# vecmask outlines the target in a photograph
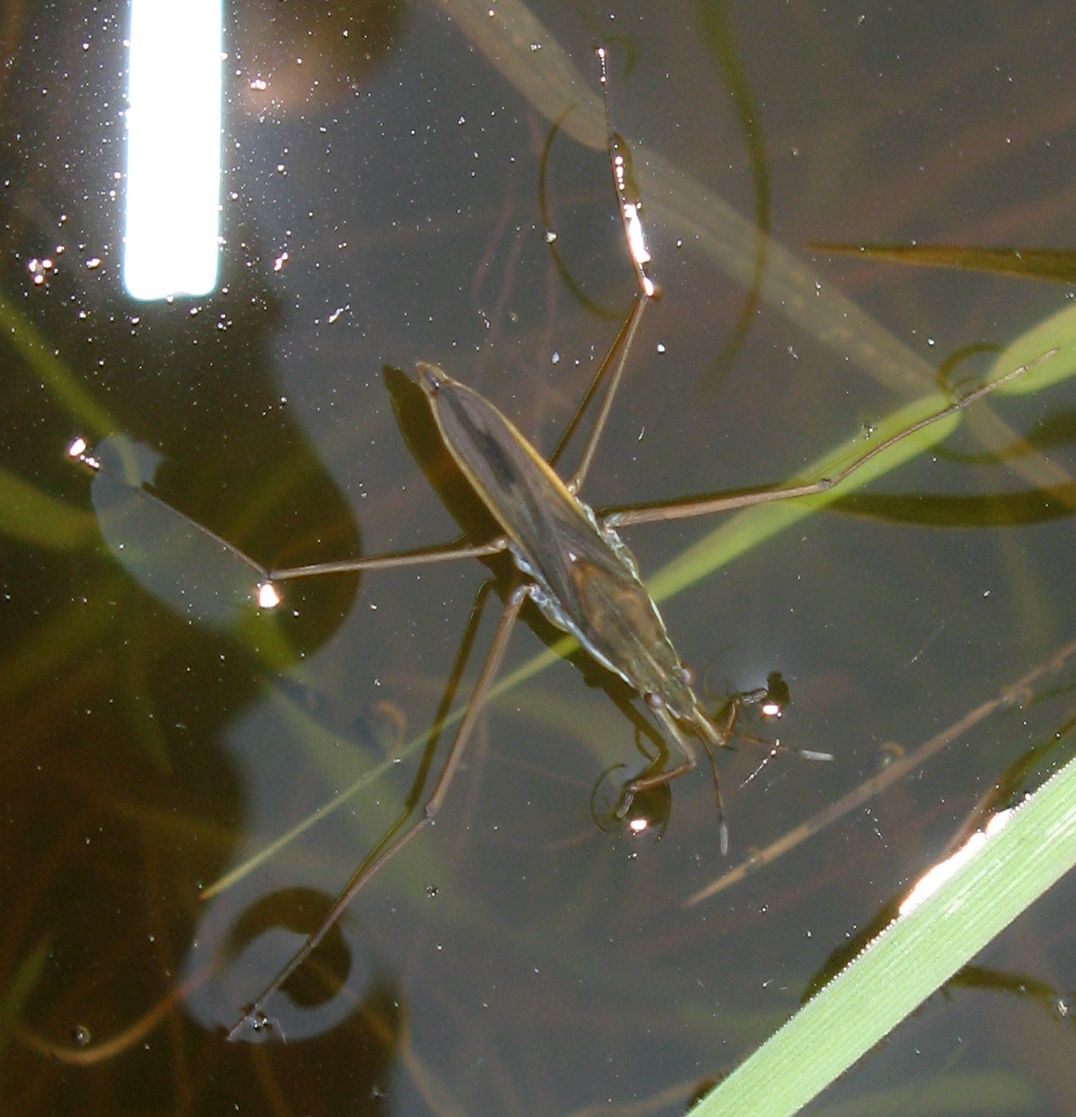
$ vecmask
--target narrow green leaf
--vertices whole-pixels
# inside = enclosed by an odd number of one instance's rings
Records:
[[[1032,370],[1032,375],[1016,378],[997,388],[997,395],[1023,395],[1039,391],[1073,375],[1076,371],[1076,305],[1069,305],[1031,328],[1007,346],[998,354],[986,379],[990,379],[1020,365],[1028,364],[1048,351],[1057,350],[1049,359],[1043,361]]]
[[[1006,818],[1006,824],[986,839],[932,895],[893,923],[808,1004],[691,1111],[694,1117],[775,1117],[796,1112],[863,1056],[1076,864],[1076,763],[1074,759]]]
[[[72,417],[81,429],[74,432],[98,438],[116,429],[116,424],[110,415],[79,382],[70,366],[59,354],[58,350],[16,306],[0,294],[0,331],[25,364],[28,371],[38,378],[49,393]]]
[[[56,550],[69,551],[83,547],[98,538],[96,517],[90,512],[75,508],[39,489],[6,469],[0,469],[0,534],[26,544]]]
[[[818,241],[807,246],[814,251],[919,266],[978,271],[1013,277],[1071,284],[1076,278],[1076,253],[1068,250],[1035,249],[1008,247],[984,247],[952,245],[894,244],[843,244]]]

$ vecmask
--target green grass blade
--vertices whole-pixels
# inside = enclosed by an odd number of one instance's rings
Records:
[[[6,469],[0,467],[0,535],[26,545],[57,551],[70,551],[82,548],[97,541],[99,536],[96,516],[90,512],[71,505],[51,495]]]
[[[779,1117],[797,1112],[893,1029],[1076,864],[1076,763],[1073,759],[1009,816],[1006,825],[981,845],[939,889],[912,912],[897,919],[809,1003],[691,1111],[693,1117]]]
[[[110,414],[78,380],[71,366],[59,355],[55,345],[12,303],[0,295],[0,332],[25,365],[24,371],[31,372],[59,405],[69,413],[81,429],[78,433],[95,438],[103,437],[118,427]]]
[[[1070,377],[1076,372],[1076,306],[1068,305],[1030,328],[999,352],[985,379],[989,380],[1012,368],[1035,361],[1042,354],[1051,350],[1056,350],[1053,356],[1035,367],[1031,377],[1017,377],[999,386],[996,393],[999,397],[1006,395],[1023,395],[1039,391]]]

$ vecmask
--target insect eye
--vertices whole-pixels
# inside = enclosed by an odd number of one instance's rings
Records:
[[[657,710],[663,708],[665,704],[663,697],[659,694],[652,692],[647,692],[644,696],[644,700],[651,709]]]
[[[696,680],[696,676],[694,671],[689,667],[685,665],[681,665],[678,673],[682,682],[689,687],[694,687]]]

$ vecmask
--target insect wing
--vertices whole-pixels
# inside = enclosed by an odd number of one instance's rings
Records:
[[[657,609],[641,581],[634,558],[615,532],[602,532],[591,509],[571,494],[557,475],[505,416],[480,394],[453,380],[435,366],[421,365],[418,374],[448,448],[478,494],[512,539],[512,552],[520,569],[538,584],[532,598],[552,624],[572,634],[592,656],[643,694],[662,694],[678,712],[686,713],[695,705],[689,689],[681,684],[682,667]]]
[[[575,583],[567,568],[580,557],[590,557],[593,563],[619,562],[604,540],[591,510],[569,492],[563,482],[517,429],[496,407],[475,391],[452,379],[433,365],[419,365],[420,383],[430,399],[432,412],[448,449],[476,492],[513,542],[512,550],[521,568],[574,613]]]

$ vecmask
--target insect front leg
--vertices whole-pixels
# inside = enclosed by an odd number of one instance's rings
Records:
[[[665,740],[678,750],[682,758],[675,767],[635,778],[625,785],[615,813],[616,817],[622,819],[627,815],[637,794],[668,783],[694,769],[698,760],[694,747],[684,734],[665,704],[658,696],[647,695],[646,700],[648,705],[662,724],[665,731]]]

